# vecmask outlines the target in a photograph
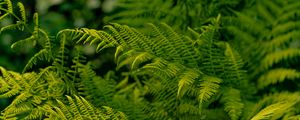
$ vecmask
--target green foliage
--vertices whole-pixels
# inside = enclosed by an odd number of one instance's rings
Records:
[[[298,31],[299,27],[297,21],[298,15],[297,17],[299,3],[295,1],[276,1],[265,0],[261,1],[257,1],[253,7],[248,10],[241,12],[236,12],[237,18],[233,18],[233,23],[227,27],[228,31],[234,35],[236,40],[233,41],[235,45],[240,47],[242,54],[245,59],[249,61],[249,65],[250,69],[251,79],[257,80],[258,86],[259,89],[263,89],[269,86],[284,82],[288,80],[292,80],[299,79],[299,68],[295,67],[295,66],[299,65],[299,38]],[[291,84],[299,84],[298,82],[294,81]],[[288,87],[284,88],[288,90]]]
[[[231,14],[230,9],[238,7],[242,0],[233,0],[229,1],[223,0],[219,1],[213,0],[203,0],[199,1],[195,0],[145,0],[141,1],[137,0],[117,0],[115,7],[115,13],[109,15],[104,18],[104,22],[108,23],[113,21],[117,23],[124,24],[136,27],[140,29],[144,29],[144,23],[153,23],[158,24],[164,22],[173,26],[171,27],[179,28],[183,30],[187,30],[187,27],[200,27],[201,25],[209,23],[209,21],[215,17],[220,13],[227,16]],[[250,1],[246,0],[244,2],[248,3]]]
[[[58,119],[67,120],[71,119],[82,120],[91,120],[104,119],[125,120],[126,118],[124,114],[120,112],[115,113],[112,109],[106,106],[103,106],[103,110],[100,109],[100,110],[96,108],[87,101],[82,97],[75,96],[75,99],[69,96],[67,96],[68,102],[69,102],[69,106],[66,105],[62,102],[58,100],[58,107],[54,107],[54,110],[50,108],[48,109],[50,114],[48,119]]]
[[[121,11],[103,20],[117,23],[108,23],[102,30],[85,28],[67,29],[60,30],[55,36],[50,36],[47,31],[41,28],[38,13],[33,14],[32,27],[23,4],[19,2],[15,3],[9,0],[1,2],[0,12],[4,12],[0,20],[5,17],[12,17],[14,21],[12,24],[2,27],[1,31],[14,29],[23,31],[27,38],[15,42],[11,45],[12,49],[21,51],[25,47],[33,47],[38,50],[26,64],[22,73],[9,71],[0,66],[0,98],[9,98],[13,100],[1,113],[0,119],[80,119],[84,120],[105,119],[154,119],[165,120],[178,119],[182,120],[207,119],[258,120],[265,119],[298,119],[300,112],[299,94],[298,88],[290,89],[284,84],[290,82],[297,86],[300,75],[298,66],[299,50],[299,45],[297,29],[297,13],[298,3],[291,1],[277,1],[273,3],[269,0],[259,1],[246,1],[243,6],[253,6],[242,11],[237,6],[242,1],[201,1],[185,0],[143,1],[143,2],[124,0],[117,1]],[[83,52],[89,46],[103,57],[106,52],[115,60],[112,66],[96,65],[97,61],[111,60],[109,58],[90,60],[92,57]],[[197,20],[202,16],[204,20]],[[221,11],[215,11],[221,7]],[[114,54],[109,53],[112,49]],[[182,28],[179,32],[177,28]],[[235,16],[231,16],[233,12]]]

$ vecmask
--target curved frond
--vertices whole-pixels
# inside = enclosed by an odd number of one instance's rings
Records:
[[[25,10],[24,5],[20,2],[17,3],[17,4],[20,10],[21,18],[22,18],[22,22],[26,23],[27,22]]]
[[[261,64],[262,64],[261,69],[264,70],[268,69],[275,64],[276,64],[283,61],[288,60],[294,59],[298,57],[300,57],[300,49],[294,48],[290,48],[288,49],[287,49],[280,51],[269,54],[262,59]]]
[[[12,49],[19,50],[23,47],[28,47],[35,46],[36,42],[34,36],[32,36],[23,40],[20,40],[12,44],[11,47]]]
[[[108,107],[104,107],[104,110],[98,109],[96,108],[87,101],[82,97],[75,96],[75,98],[73,98],[69,96],[67,96],[68,101],[68,105],[58,100],[59,107],[54,107],[54,111],[50,109],[49,113],[51,118],[48,119],[73,119],[84,120],[89,119],[87,120],[104,119],[111,119],[120,120],[127,119],[125,115],[121,112],[116,112],[112,110],[112,109]]]
[[[262,75],[260,77],[258,80],[258,88],[263,88],[269,85],[279,83],[284,81],[285,80],[290,80],[299,79],[300,77],[300,72],[296,71],[298,70],[293,69],[279,68],[275,68],[277,69],[273,69]]]
[[[232,88],[228,88],[223,91],[223,96],[221,100],[222,103],[223,101],[224,106],[224,110],[228,113],[231,119],[232,120],[238,120],[240,117],[242,113],[244,106],[244,105],[241,98],[240,91],[236,89]]]
[[[268,106],[262,110],[250,119],[253,120],[259,120],[270,119],[274,116],[276,116],[276,114],[281,114],[289,110],[295,103],[296,102],[279,102]]]
[[[182,77],[179,78],[178,88],[177,97],[180,98],[184,95],[188,88],[191,87],[192,84],[194,83],[195,79],[199,78],[200,74],[199,76],[199,72],[196,71],[191,69],[191,70],[186,71],[188,72],[183,73]]]
[[[218,92],[220,85],[218,85],[222,82],[221,79],[214,77],[213,77],[206,76],[202,78],[202,82],[200,84],[199,93],[198,100],[200,103],[201,105],[204,102],[208,101],[212,96]]]
[[[23,73],[28,70],[32,68],[35,64],[37,64],[38,61],[43,60],[48,61],[48,63],[51,59],[49,50],[45,49],[43,49],[41,50],[32,57],[30,59],[26,65],[23,70]]]
[[[12,14],[13,12],[14,14],[13,10],[13,6],[11,1],[9,0],[3,0],[6,2],[7,6],[8,12]]]

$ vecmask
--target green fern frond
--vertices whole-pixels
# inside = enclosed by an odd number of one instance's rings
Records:
[[[293,31],[291,32],[285,33],[285,34],[276,36],[276,38],[274,35],[274,39],[273,39],[270,41],[264,43],[268,51],[268,52],[272,52],[276,50],[278,48],[284,48],[289,47],[289,43],[291,43],[291,42],[296,40],[300,38],[300,36],[298,34],[299,31]]]
[[[232,88],[228,88],[223,91],[223,96],[221,100],[221,101],[224,105],[224,109],[227,113],[228,111],[229,117],[230,115],[231,120],[238,120],[240,117],[242,113],[244,106],[244,105],[241,98],[240,91],[236,89]]]
[[[260,89],[272,84],[274,84],[282,82],[287,79],[287,80],[291,80],[298,79],[300,78],[300,72],[296,71],[298,70],[293,69],[279,68],[275,68],[277,69],[273,69],[262,75],[260,77],[258,80],[258,88],[260,88]]]
[[[289,110],[296,102],[279,102],[268,106],[262,110],[250,119],[253,120],[259,120],[270,119],[274,119],[279,118],[278,114],[281,114]],[[276,116],[276,118],[273,117]]]
[[[9,98],[14,96],[20,93],[21,89],[22,89],[22,85],[19,83],[22,83],[21,79],[21,75],[17,73],[10,71],[8,71],[2,67],[0,67],[1,72],[3,77],[1,77],[1,82],[3,85],[3,89],[1,86],[1,93],[0,97],[3,98]]]
[[[7,5],[7,9],[10,14],[14,13],[13,10],[13,6],[11,1],[9,0],[5,0],[5,1]]]
[[[14,24],[2,27],[0,30],[0,32],[11,30],[17,30],[15,29],[19,30],[22,30],[23,28],[23,23],[21,22],[16,22],[18,23]]]
[[[295,120],[300,120],[300,115],[294,115],[296,116],[291,116],[286,119]]]
[[[268,105],[269,106],[279,104],[277,105],[283,107],[287,107],[289,106],[290,108],[283,109],[286,109],[282,111],[280,110],[284,108],[277,109],[276,107],[269,107],[270,111],[267,111],[271,114],[273,114],[273,118],[280,117],[285,114],[287,114],[291,113],[289,110],[294,108],[297,107],[292,105],[295,104],[299,102],[299,93],[297,92],[293,93],[287,92],[280,92],[276,93],[267,95],[262,98],[255,104],[250,104],[250,106],[245,106],[248,110],[244,112],[247,114],[244,114],[245,119],[250,119],[265,108],[266,110]],[[271,111],[276,112],[274,115]],[[272,111],[275,110],[277,111]],[[247,105],[246,103],[245,105]],[[270,117],[269,119],[271,119]]]
[[[283,34],[287,31],[289,31],[295,29],[300,28],[300,22],[296,21],[287,21],[289,22],[285,22],[281,24],[279,24],[275,26],[274,27],[270,33],[272,33],[270,34],[275,36],[273,37],[278,37],[276,36]]]
[[[180,77],[178,85],[178,88],[177,97],[180,98],[184,95],[188,88],[191,87],[192,84],[194,83],[195,79],[199,78],[200,75],[198,74],[200,73],[194,70],[190,70],[182,74],[182,77]]]
[[[49,109],[52,111],[50,113],[52,114],[50,119],[66,119],[64,120],[71,119],[86,120],[86,119],[90,120],[99,119],[115,119],[117,120],[122,119],[126,119],[125,115],[121,112],[114,112],[111,108],[107,107],[104,107],[104,110],[98,109],[96,108],[88,102],[82,97],[75,96],[75,99],[69,96],[67,96],[68,101],[69,105],[67,105],[62,102],[58,100],[57,101],[59,105],[58,107],[54,107],[54,110]]]
[[[38,61],[43,60],[48,61],[48,63],[51,59],[50,55],[48,54],[50,54],[49,50],[45,49],[43,49],[41,50],[32,57],[30,59],[26,65],[23,70],[23,73],[30,69],[36,64],[37,64]]]
[[[125,60],[123,61],[133,62],[131,63],[125,63],[122,65],[126,64],[130,64],[131,65],[131,69],[135,69],[139,67],[138,66],[142,63],[146,62],[154,58],[153,57],[153,56],[147,52],[143,52],[139,53],[135,53],[137,54],[131,56],[127,58],[125,58],[129,60]],[[119,64],[121,68],[122,66],[121,62],[120,64]],[[125,52],[124,54],[126,54]]]
[[[52,72],[52,66],[43,69],[38,73],[33,72],[29,73],[19,74],[1,69],[2,74],[4,78],[0,81],[5,80],[6,84],[12,86],[7,90],[3,92],[6,92],[0,95],[3,97],[15,97],[13,101],[3,111],[3,115],[4,119],[41,119],[46,116],[47,112],[44,111],[44,107],[50,104],[54,105],[53,102],[53,98],[60,99],[64,91],[65,83],[58,77],[56,73]],[[17,93],[12,95],[12,92]]]
[[[11,47],[13,49],[18,50],[23,47],[28,46],[35,46],[36,44],[36,42],[34,36],[31,36],[23,40],[20,40],[12,44]]]
[[[212,96],[218,92],[220,85],[219,85],[222,81],[221,79],[214,77],[206,76],[202,78],[202,82],[200,84],[199,93],[198,100],[200,104],[204,104],[202,103],[205,102],[209,100]]]
[[[20,13],[21,17],[20,17],[15,13],[14,13],[13,9],[14,5],[12,4],[11,0],[6,0],[2,3],[4,4],[5,2],[7,9],[6,9],[3,7],[0,8],[2,12],[3,10],[5,14],[1,15],[0,20],[2,20],[7,17],[6,16],[10,15],[17,20],[16,23],[11,24],[6,26],[4,26],[0,29],[0,33],[1,32],[8,30],[15,30],[15,29],[23,31],[26,26],[27,28],[26,21],[27,23],[26,17],[24,5],[20,2],[18,2],[16,6],[19,7],[20,11]]]
[[[20,10],[21,18],[22,18],[22,22],[25,23],[27,22],[25,10],[24,5],[20,2],[17,3],[17,4]]]
[[[275,64],[276,64],[283,61],[288,60],[294,59],[300,56],[300,50],[296,48],[290,48],[288,49],[287,49],[280,51],[269,54],[262,59],[261,64],[262,64],[261,69],[262,70],[266,70],[268,69]]]
[[[161,59],[158,58],[153,60],[153,63],[148,64],[142,67],[142,69],[144,69],[160,77],[164,78],[168,80],[175,77],[175,76],[179,74],[179,72],[181,69],[180,65],[176,64],[173,64],[166,61],[162,59]]]
[[[69,51],[66,47],[68,39],[66,36],[66,34],[58,34],[58,38],[60,38],[60,45],[57,57],[55,59],[54,64],[59,66],[58,67],[58,68],[64,71],[64,69],[65,63],[67,58],[66,58],[67,56],[66,55],[68,52]]]
[[[300,38],[298,34],[299,32],[299,24],[297,20],[299,11],[299,3],[295,1],[288,1],[284,2],[279,0],[265,0],[263,1],[258,1],[250,8],[242,12],[237,12],[237,18],[232,20],[236,22],[229,23],[227,31],[233,33],[235,39],[232,42],[236,47],[240,49],[242,57],[248,62],[250,78],[252,80],[257,80],[258,88],[261,89],[272,84],[280,83],[286,80],[293,79],[297,79],[296,70],[294,66],[297,66],[299,62],[297,60],[299,56],[299,49],[298,42],[295,42]],[[275,90],[280,89],[285,89],[289,87],[286,87],[274,88]],[[294,81],[292,82],[298,83]]]

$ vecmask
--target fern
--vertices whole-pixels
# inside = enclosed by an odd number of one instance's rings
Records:
[[[283,117],[287,115],[292,116],[290,115],[295,115],[296,109],[297,109],[297,105],[296,105],[299,101],[299,93],[292,93],[286,92],[282,92],[280,93],[276,93],[267,95],[260,99],[256,104],[253,105],[247,104],[251,106],[248,110],[251,110],[246,112],[245,111],[244,119],[278,119]]]
[[[274,84],[282,82],[285,80],[290,80],[299,79],[300,75],[300,73],[293,69],[279,68],[275,69],[273,69],[269,71],[268,72],[268,73],[261,75],[259,79],[258,80],[258,88],[263,88],[271,84]]]
[[[179,106],[182,104],[195,104],[190,98],[194,97],[198,98],[198,105],[203,106],[204,102],[210,103],[214,95],[216,95],[221,83],[221,78],[225,80],[225,85],[232,86],[248,85],[244,72],[241,69],[243,64],[238,56],[227,43],[217,41],[217,37],[218,23],[221,17],[219,17],[214,20],[212,25],[206,26],[201,34],[194,34],[201,39],[195,42],[199,43],[201,40],[204,46],[198,45],[193,48],[187,47],[193,44],[194,40],[186,36],[180,35],[165,24],[160,24],[158,27],[152,24],[148,24],[153,32],[145,34],[133,28],[123,25],[113,23],[104,27],[108,29],[108,31],[98,31],[91,29],[85,29],[65,30],[60,34],[66,34],[72,38],[84,43],[96,44],[100,50],[102,45],[105,49],[108,46],[115,46],[117,49],[115,55],[118,58],[115,58],[118,65],[117,69],[129,65],[131,69],[133,77],[144,75],[150,76],[150,84],[147,79],[137,80],[136,85],[141,86],[139,81],[145,82],[150,88],[149,94],[154,95],[155,104],[149,105],[153,107],[145,109],[152,114],[148,118],[159,118],[161,119],[176,118],[180,116],[172,115],[176,108],[170,107],[180,103]],[[132,84],[123,89],[127,91],[134,88],[135,84]],[[177,95],[175,92],[171,92],[172,89],[177,89]],[[165,112],[170,112],[170,115],[162,114]],[[167,100],[173,102],[164,103]],[[228,72],[224,72],[221,70],[228,70]],[[163,103],[168,105],[160,106]],[[223,50],[227,50],[224,52],[218,52]],[[163,93],[160,91],[168,91]],[[163,109],[160,111],[156,111],[159,109]],[[199,115],[199,111],[195,113]],[[156,78],[160,81],[155,81]],[[179,99],[177,101],[174,97]],[[225,63],[220,63],[221,61]],[[194,112],[189,114],[194,114]]]
[[[107,23],[112,22],[129,25],[146,31],[148,30],[143,27],[144,23],[151,23],[158,24],[164,22],[168,24],[173,26],[174,28],[178,28],[184,31],[187,30],[187,27],[199,27],[204,24],[209,23],[209,21],[215,17],[220,13],[223,15],[230,15],[229,9],[234,7],[238,5],[241,1],[240,0],[226,1],[221,1],[219,2],[207,0],[202,0],[200,3],[199,1],[187,0],[177,1],[179,0],[167,0],[163,1],[157,0],[147,0],[143,1],[133,0],[120,0],[116,2],[116,9],[114,14],[105,17],[104,20]]]
[[[265,0],[263,1],[256,1],[255,6],[249,9],[242,12],[236,12],[237,18],[238,19],[232,20],[236,23],[233,23],[227,27],[229,32],[232,32],[236,37],[234,45],[238,46],[241,50],[243,57],[248,61],[250,68],[251,79],[257,80],[259,89],[265,88],[271,84],[274,84],[279,82],[283,82],[289,79],[297,79],[297,75],[298,68],[292,67],[300,63],[295,60],[299,58],[297,41],[299,37],[297,33],[299,28],[295,19],[298,17],[293,15],[297,14],[297,5],[295,1],[284,2],[276,1]]]
[[[198,99],[200,101],[200,105],[201,104],[206,101],[208,101],[208,99],[216,93],[217,93],[217,91],[220,86],[218,84],[222,83],[221,82],[221,80],[217,78],[207,77],[202,79],[204,79],[204,80],[202,84],[200,84],[200,87]]]
[[[223,97],[222,96],[221,103],[222,101],[224,105],[224,109],[227,113],[228,112],[229,115],[232,120],[236,120],[239,119],[242,113],[244,106],[244,105],[241,98],[240,91],[236,89],[232,88],[228,88],[224,90]]]
[[[234,120],[243,119],[297,119],[299,115],[299,97],[298,88],[281,87],[286,82],[298,83],[299,76],[298,63],[299,51],[298,40],[298,34],[297,9],[300,4],[292,1],[254,1],[253,8],[243,11],[235,11],[241,8],[235,8],[241,1],[237,0],[231,1],[211,1],[203,0],[199,2],[190,0],[140,1],[121,0],[116,3],[122,9],[104,20],[119,22],[106,24],[102,30],[83,28],[61,30],[53,37],[40,27],[38,13],[33,14],[33,28],[29,27],[24,5],[20,3],[16,4],[19,14],[14,10],[15,6],[11,1],[7,0],[0,4],[0,10],[5,13],[0,17],[0,21],[8,16],[12,16],[15,23],[2,28],[1,30],[18,29],[23,31],[24,26],[29,33],[29,37],[12,44],[11,49],[20,50],[27,46],[35,46],[40,50],[32,56],[24,68],[23,73],[8,71],[1,67],[0,87],[0,98],[12,98],[12,102],[1,113],[1,119],[134,119],[160,119],[164,120],[177,119],[183,120],[198,119],[230,119]],[[111,69],[101,65],[94,69],[94,61],[89,61],[82,51],[84,45],[90,45],[94,47],[96,52],[100,52],[101,57],[105,51],[114,50],[115,55],[108,52],[109,56],[114,56],[115,64]],[[227,41],[223,37],[232,38],[227,32],[236,38],[232,41]],[[218,8],[222,8],[222,16],[218,15]],[[225,17],[233,13],[237,17]],[[286,89],[290,92],[278,92]],[[152,22],[144,25],[145,21]],[[133,24],[121,25],[129,22]],[[276,89],[273,85],[280,85]],[[100,58],[101,62],[107,60]],[[176,28],[181,28],[179,33]],[[38,70],[41,66],[45,67]],[[133,20],[137,20],[134,24]]]
[[[270,105],[265,108],[252,118],[251,119],[251,120],[255,120],[270,119],[272,118],[275,113],[275,115],[281,113],[285,111],[289,108],[295,104],[293,103],[280,102],[278,103],[277,103]]]
[[[122,120],[126,119],[126,116],[121,112],[115,112],[110,108],[105,106],[104,105],[103,110],[99,109],[96,108],[83,98],[81,97],[75,96],[75,99],[69,96],[67,96],[68,101],[69,105],[65,105],[64,103],[58,100],[58,107],[54,107],[54,110],[50,108],[48,108],[50,114],[48,119],[61,119],[66,120],[71,119],[86,120],[107,119],[117,119],[115,120],[122,119]]]

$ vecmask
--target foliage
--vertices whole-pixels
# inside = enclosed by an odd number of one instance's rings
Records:
[[[300,85],[296,80],[300,78],[299,69],[295,66],[299,65],[300,50],[298,30],[299,29],[297,20],[299,17],[297,16],[299,4],[299,2],[293,1],[276,1],[264,0],[262,1],[257,1],[256,5],[252,8],[243,12],[236,12],[237,17],[233,20],[235,24],[230,24],[227,28],[238,40],[234,40],[235,45],[245,49],[243,49],[241,51],[245,58],[249,63],[251,78],[256,81],[258,85],[258,89],[268,89],[268,86],[279,84],[284,82],[288,82],[288,80],[295,80],[290,82],[290,84]],[[282,87],[279,89],[286,89],[291,90],[289,85],[286,87]]]
[[[18,51],[25,47],[31,46],[37,49],[36,53],[31,57],[25,66],[22,73],[9,71],[0,66],[1,75],[0,80],[0,98],[11,98],[12,102],[1,112],[1,119],[131,119],[159,119],[163,120],[176,119],[184,120],[205,119],[259,120],[264,119],[299,119],[300,108],[298,88],[291,89],[284,84],[289,78],[293,84],[298,85],[299,73],[297,68],[299,55],[296,20],[298,4],[292,1],[283,2],[279,0],[273,3],[270,0],[247,2],[243,6],[253,6],[241,11],[237,11],[243,8],[235,8],[242,1],[205,1],[199,2],[191,0],[180,1],[174,0],[154,1],[152,5],[147,0],[143,2],[124,0],[116,1],[122,11],[104,19],[104,21],[115,22],[106,24],[102,30],[86,28],[62,29],[54,37],[41,27],[38,13],[33,14],[32,27],[23,3],[15,3],[9,0],[3,0],[0,9],[4,13],[1,17],[0,21],[7,17],[13,18],[14,23],[1,28],[1,31],[18,30],[25,33],[27,38],[14,42],[10,47]],[[97,66],[83,50],[90,46],[101,56],[113,49],[114,54],[107,54],[114,58],[114,64],[112,68],[105,68],[105,66]],[[198,21],[198,17],[204,17],[204,21]],[[97,59],[104,61],[111,58]],[[214,11],[221,7],[222,11]],[[293,11],[286,15],[285,11]],[[94,68],[100,67],[101,72]],[[156,6],[161,6],[161,12]],[[146,22],[149,17],[153,19]],[[131,22],[138,19],[141,21]]]
[[[111,21],[132,26],[137,27],[142,30],[144,23],[152,23],[159,24],[160,22],[164,22],[173,27],[182,29],[183,30],[187,30],[187,27],[199,27],[204,24],[208,24],[210,20],[217,16],[219,14],[226,15],[231,15],[230,9],[243,9],[240,3],[244,2],[249,3],[251,2],[247,0],[241,1],[243,0],[233,0],[229,1],[223,0],[220,1],[216,0],[203,0],[199,1],[195,0],[142,0],[144,1],[136,0],[117,0],[115,5],[116,9],[111,16],[110,14],[104,18],[104,22],[111,22]]]

